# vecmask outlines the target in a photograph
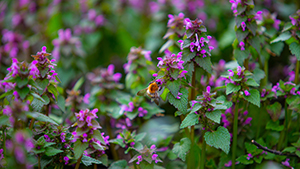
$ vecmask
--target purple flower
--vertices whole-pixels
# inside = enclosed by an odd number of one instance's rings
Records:
[[[66,156],[63,158],[65,162],[65,166],[66,165],[69,163],[69,158]]]
[[[85,94],[85,95],[83,99],[83,101],[85,104],[89,104],[90,103],[89,99],[90,97],[90,93],[89,93]]]
[[[251,94],[247,91],[249,90],[245,90],[244,93],[246,96],[250,96]]]
[[[287,158],[286,161],[282,162],[283,165],[292,169],[294,167],[290,166],[289,161],[291,159]]]
[[[18,146],[16,148],[15,146],[14,153],[15,157],[18,162],[22,164],[25,163],[25,159],[26,157],[22,148]]]
[[[262,11],[257,11],[256,15],[253,17],[257,20],[262,20],[263,16],[262,18]]]
[[[63,142],[66,142],[65,137],[66,135],[67,134],[62,132],[60,137],[61,141],[61,142],[65,143]]]
[[[211,87],[209,86],[207,86],[206,91],[208,93],[212,92],[211,91]]]
[[[177,99],[181,99],[181,97],[179,96],[184,95],[182,93],[178,92],[178,94],[176,98]]]
[[[135,144],[135,142],[131,142],[130,145],[132,148]]]
[[[245,31],[246,25],[246,24],[247,23],[243,22],[242,21],[241,26],[243,30],[244,31]]]
[[[245,46],[244,42],[242,40],[239,44],[239,45],[241,49],[241,50],[245,50],[244,46]]]
[[[51,141],[50,137],[46,134],[44,136],[46,141],[49,142]]]
[[[136,164],[140,164],[140,163],[143,159],[141,155],[140,155],[137,157],[138,161],[137,160]]]
[[[155,160],[155,164],[156,163],[159,161],[157,159],[158,155],[157,154],[153,154],[152,156],[152,160]]]
[[[246,156],[247,160],[249,160],[254,157],[252,155],[250,152],[248,155],[247,153],[247,158]]]
[[[241,66],[238,66],[237,69],[237,75],[240,76],[242,72],[242,70]]]
[[[225,163],[224,166],[226,167],[230,167],[232,165],[232,161],[230,161],[232,160],[228,161],[228,163]]]
[[[234,73],[231,69],[228,70],[229,74],[229,78],[233,77]]]
[[[155,144],[151,145],[150,149],[155,149],[157,147],[154,145]]]
[[[180,43],[180,49],[183,50],[183,46],[184,42],[183,40],[179,40],[176,42]]]
[[[6,70],[8,70],[10,74],[11,72],[13,77],[14,77],[18,74],[18,70],[20,69],[18,65],[18,60],[15,58],[12,59],[12,63],[11,67],[10,67]]]
[[[290,16],[288,17],[291,19],[291,23],[295,26],[297,22],[298,21],[294,18]]]
[[[36,79],[37,75],[39,75],[39,71],[37,67],[36,68],[36,64],[39,62],[37,60],[33,60],[31,64],[28,69],[30,70],[29,73],[30,76],[31,74],[34,79],[35,77]]]

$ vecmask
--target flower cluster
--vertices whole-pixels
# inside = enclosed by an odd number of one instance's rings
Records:
[[[140,153],[136,155],[128,162],[130,163],[137,160],[136,164],[138,164],[138,165],[143,161],[145,161],[149,163],[150,164],[154,161],[155,163],[162,162],[158,157],[158,154],[157,156],[156,151],[157,149],[155,145],[153,145],[149,148],[145,146],[144,147],[144,148],[140,150],[136,150]]]
[[[167,32],[164,36],[163,38],[165,39],[171,36],[172,35],[176,34],[180,37],[183,37],[185,32],[184,31],[184,14],[182,13],[177,14],[179,15],[173,15],[169,14],[168,16],[169,20],[168,19],[167,27],[169,28]]]
[[[165,51],[165,55],[166,54],[164,58],[159,57],[157,58],[159,61],[157,66],[162,69],[165,70],[166,70],[165,75],[167,77],[169,77],[175,79],[184,77],[185,79],[185,75],[187,72],[186,70],[182,70],[184,69],[183,65],[184,61],[182,59],[182,52],[180,52],[176,55],[177,54],[173,54],[168,51]],[[178,72],[178,74],[172,76],[173,72]],[[155,77],[158,75],[156,74],[152,75]]]
[[[66,106],[70,106],[79,105],[82,103],[88,104],[90,103],[89,99],[90,97],[90,93],[88,93],[83,96],[79,95],[81,94],[81,91],[80,90],[74,91],[76,90],[67,90],[68,98],[67,96],[66,102]],[[76,107],[72,107],[73,110],[71,111],[76,111],[75,108]]]
[[[186,33],[187,39],[178,41],[180,44],[180,49],[183,50],[186,48],[189,48],[189,51],[192,53],[196,52],[194,56],[202,56],[202,58],[204,58],[211,55],[210,53],[214,48],[214,47],[209,45],[209,43],[212,38],[210,35],[206,35],[205,32],[207,32],[206,28],[203,24],[202,20],[197,19],[193,21],[188,18],[185,18],[184,21],[184,25],[186,29]]]
[[[238,66],[236,70],[237,71],[234,71],[230,69],[228,70],[229,74],[228,80],[227,83],[232,83],[236,86],[241,86],[241,92],[242,90],[245,96],[249,96],[251,95],[248,90],[250,89],[246,83],[250,79],[245,77],[252,73],[245,71],[245,69],[240,66]],[[256,81],[255,83],[250,85],[257,86]]]
[[[122,76],[122,74],[120,73],[114,73],[114,69],[115,67],[112,63],[111,66],[110,64],[106,70],[105,68],[99,69],[99,68],[94,70],[93,73],[89,73],[88,72],[87,77],[91,82],[94,85],[98,84],[101,88],[108,89],[113,89],[117,88],[121,89],[123,87],[119,82]]]
[[[263,9],[265,10],[262,10],[261,18],[260,20],[256,20],[257,24],[263,26],[264,28],[265,29],[269,27],[273,27],[277,30],[279,30],[281,22],[280,20],[276,18],[277,16],[276,12],[271,14],[267,9]]]
[[[30,164],[30,159],[32,158],[28,152],[32,150],[33,147],[34,149],[34,142],[26,131],[18,130],[20,131],[16,131],[16,132],[11,140],[7,140],[5,145],[7,149],[7,157],[6,161],[10,164],[10,167],[15,168],[24,168],[28,169],[33,168],[33,164]]]
[[[298,11],[294,14],[290,16],[289,17],[291,21],[292,25],[293,25],[299,29],[300,31],[300,10],[296,10]]]
[[[246,130],[247,126],[251,126],[252,117],[248,117],[248,112],[247,110],[242,112],[242,109],[237,110],[239,111],[238,121],[238,125],[241,129],[237,131],[242,132],[246,132]],[[233,126],[234,112],[235,106],[233,106],[229,108],[225,111],[225,113],[221,115],[222,119],[221,121],[222,121],[224,127],[229,129],[229,131],[232,131]],[[232,136],[232,133],[231,134]]]
[[[209,86],[208,85],[205,92],[204,90],[202,95],[197,97],[197,100],[192,100],[191,103],[191,110],[193,110],[193,109],[196,104],[199,105],[204,108],[204,111],[210,112],[214,110],[214,109],[213,105],[210,104],[212,100],[213,96],[217,95],[215,94],[217,93],[211,93],[211,87]],[[196,114],[199,114],[197,113],[199,112],[195,111]]]
[[[130,50],[130,52],[127,57],[128,62],[123,65],[123,67],[126,73],[136,73],[136,71],[135,69],[140,66],[146,66],[148,64],[149,66],[149,62],[146,61],[151,61],[151,51],[144,50],[140,47],[138,48],[132,47]]]
[[[23,36],[15,32],[4,29],[2,32],[3,36],[2,37],[3,46],[0,46],[0,61],[1,61],[7,65],[9,60],[11,60],[7,58],[16,58],[19,54],[20,57],[20,53],[23,51],[27,51],[30,45],[29,41],[24,40]],[[6,58],[3,56],[9,56]]]
[[[9,117],[10,125],[16,129],[21,129],[24,127],[23,122],[25,122],[27,119],[27,117],[25,113],[29,111],[29,107],[27,106],[31,103],[28,101],[25,103],[24,103],[19,99],[17,98],[19,97],[17,93],[18,92],[15,92],[14,97],[15,97],[14,101],[12,101],[10,105],[6,105],[3,110],[3,115],[7,115]]]
[[[33,77],[40,78],[46,78],[52,81],[57,82],[58,79],[57,74],[55,71],[54,66],[56,66],[55,61],[55,59],[50,60],[46,57],[51,55],[51,54],[46,52],[46,46],[43,46],[41,52],[37,52],[37,54],[32,56],[35,60],[30,67],[30,72]],[[38,70],[37,72],[36,68],[37,66]],[[38,73],[39,71],[39,75],[34,73]]]
[[[75,113],[78,120],[78,121],[74,124],[78,126],[74,132],[72,133],[73,137],[73,138],[72,142],[85,143],[89,144],[88,145],[86,151],[84,154],[87,156],[92,156],[99,157],[105,153],[104,149],[107,149],[106,145],[108,137],[104,137],[104,134],[101,134],[98,129],[102,128],[97,121],[96,118],[98,118],[97,114],[98,110],[99,109],[94,109],[90,111],[91,110],[87,109],[85,110],[81,110],[77,113]]]
[[[58,32],[59,37],[58,38],[53,40],[52,43],[54,45],[54,49],[52,53],[54,59],[59,60],[61,55],[65,57],[69,57],[73,54],[77,55],[78,56],[84,56],[84,51],[83,51],[81,42],[79,38],[77,37],[72,36],[72,34],[71,29],[65,29],[67,30],[60,29]]]
[[[96,31],[96,29],[104,25],[106,21],[105,17],[101,14],[97,14],[97,11],[94,9],[90,9],[86,12],[84,12],[83,17],[80,23],[74,27],[74,32],[76,35],[87,34],[91,33]],[[82,7],[84,6],[82,3]]]

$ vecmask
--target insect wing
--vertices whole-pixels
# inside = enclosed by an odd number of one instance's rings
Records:
[[[144,96],[146,93],[147,92],[147,88],[141,90],[136,94],[139,96]]]

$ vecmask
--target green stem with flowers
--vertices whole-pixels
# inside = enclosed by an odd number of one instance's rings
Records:
[[[297,86],[299,79],[299,70],[300,62],[298,59],[296,63],[295,74],[295,78],[294,82]]]
[[[236,156],[237,142],[237,137],[238,121],[238,110],[239,106],[238,101],[238,97],[236,98],[235,107],[234,115],[233,128],[233,135],[232,150],[232,169],[235,169]]]
[[[201,155],[200,164],[200,169],[205,169],[205,165],[206,153],[206,142],[204,136],[207,130],[207,128],[205,124],[204,126],[205,130],[203,131],[202,138],[203,142],[202,143]]]

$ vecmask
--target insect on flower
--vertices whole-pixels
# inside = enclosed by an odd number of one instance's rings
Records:
[[[158,106],[159,104],[159,96],[158,91],[161,91],[161,86],[155,81],[151,81],[153,82],[150,82],[148,87],[139,91],[137,94],[139,96],[145,96],[147,94],[151,99],[151,101],[154,101]]]

